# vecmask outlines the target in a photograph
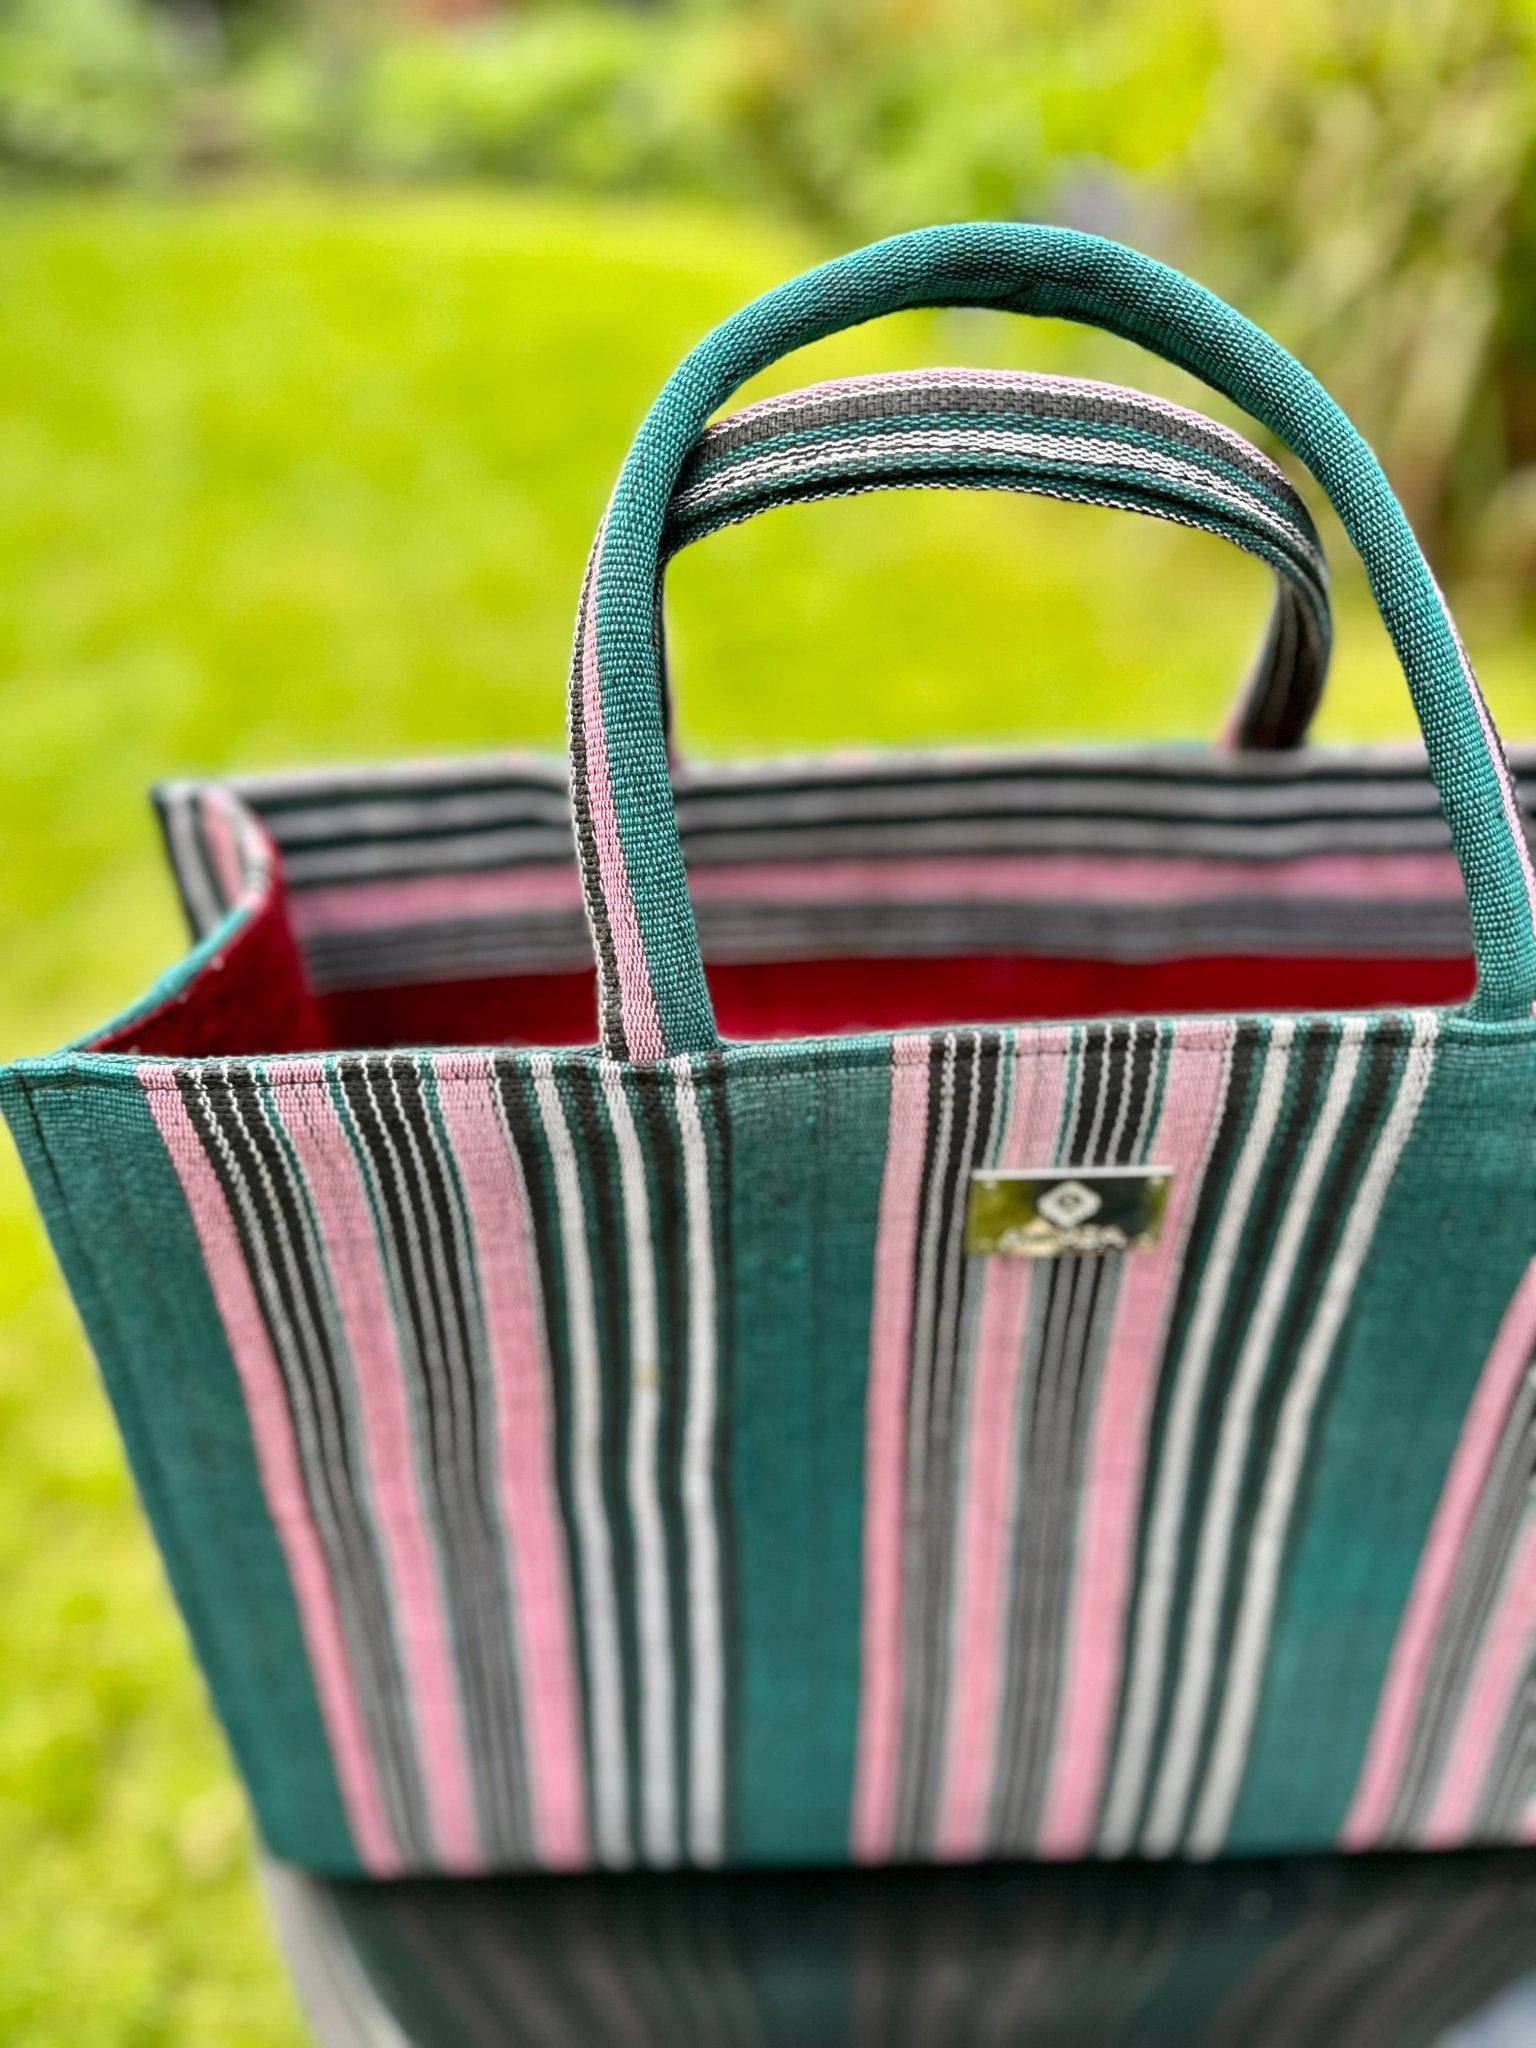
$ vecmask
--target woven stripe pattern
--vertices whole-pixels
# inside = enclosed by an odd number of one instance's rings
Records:
[[[729,1863],[783,1853],[882,1860],[1524,1840],[1532,1826],[1530,1416],[1536,1289],[1526,1268],[1501,1281],[1530,1235],[1490,1144],[1515,1067],[1496,1076],[1476,1031],[1428,1011],[1399,1017],[1054,1027],[865,1039],[831,1060],[768,1047],[635,1069],[577,1054],[379,1054],[263,1061],[86,1060],[71,1079],[11,1069],[6,1107],[41,1178],[38,1134],[61,1115],[115,1146],[129,1086],[174,1173],[195,1283],[209,1290],[299,1627],[352,1853],[367,1871]],[[1170,1167],[1175,1191],[1156,1251],[1033,1262],[966,1257],[958,1219],[969,1172],[1045,1161]],[[1462,1219],[1428,1198],[1442,1245],[1483,1270],[1451,1286],[1414,1277],[1426,1174],[1441,1180],[1480,1145]],[[1402,1318],[1438,1301],[1410,1442],[1374,1435],[1370,1417],[1403,1381]],[[259,1633],[263,1602],[216,1551],[181,1567],[213,1578]],[[119,1399],[143,1402],[164,1370],[153,1340],[116,1362]],[[1363,1518],[1351,1473],[1362,1457],[1397,1497]],[[1329,1519],[1345,1514],[1370,1596],[1339,1570]],[[268,1820],[286,1854],[324,1863],[302,1829]],[[1405,1516],[1406,1552],[1385,1549],[1384,1525]],[[1298,1782],[1289,1748],[1301,1741],[1315,1771]],[[257,1786],[293,1759],[257,1755]],[[149,1284],[122,1259],[117,1289]]]
[[[983,952],[1138,961],[1226,954],[1464,957],[1472,948],[1461,878],[1422,752],[1378,746],[1262,754],[1176,748],[858,756],[676,767],[673,787],[704,954],[709,961],[947,956]],[[570,837],[567,767],[557,758],[503,756],[162,786],[155,800],[191,929],[207,939],[280,862],[291,920],[313,988],[325,993],[588,967],[593,954]],[[1512,750],[1526,832],[1536,796],[1536,747]]]
[[[683,470],[669,508],[663,546],[666,558],[705,535],[774,507],[884,488],[1005,489],[1145,513],[1216,534],[1270,564],[1277,576],[1276,600],[1263,648],[1229,726],[1230,743],[1244,748],[1293,747],[1302,741],[1325,682],[1331,635],[1326,562],[1310,513],[1281,470],[1232,431],[1174,404],[1103,383],[1006,371],[941,370],[837,380],[752,405],[704,432]]]
[[[271,1848],[316,1870],[373,1874],[1186,1855],[1536,1842],[1536,1181],[1536,1045],[1521,894],[1530,859],[1518,800],[1451,631],[1328,414],[1299,429],[1296,383],[1273,412],[1348,504],[1422,708],[1427,753],[1216,750],[820,762],[668,775],[653,662],[663,514],[700,421],[677,451],[645,533],[612,506],[582,604],[570,769],[516,760],[172,787],[161,812],[197,942],[144,1001],[79,1047],[0,1068],[0,1099],[87,1325],[181,1604]],[[1126,1018],[720,1043],[700,967],[699,934],[723,961],[896,963],[935,982],[964,950],[1020,963],[1262,954],[1270,964],[1476,956],[1479,993],[1465,1008]],[[967,1252],[963,1218],[975,1172],[1137,1170],[1168,1178],[1157,1243],[1034,1260]],[[456,989],[568,966],[586,913],[597,938],[599,1043],[453,1049]],[[1082,246],[987,230],[1054,280],[1029,303],[1183,334],[1194,290],[1131,267],[1135,316],[1068,292]],[[436,1043],[336,1050],[326,996],[362,991],[355,1018],[405,985],[441,1011]],[[814,322],[800,299],[720,360],[668,425]],[[962,229],[954,278],[924,255],[913,293],[974,298],[1001,258]],[[700,452],[704,482],[786,431],[772,411]],[[1243,393],[1260,345],[1209,313],[1224,384]],[[859,414],[857,462],[878,466],[906,387]],[[884,257],[879,292],[832,290],[843,318],[900,297]],[[643,557],[642,610],[609,607]]]

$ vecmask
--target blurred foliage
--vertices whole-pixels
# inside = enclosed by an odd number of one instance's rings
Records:
[[[495,178],[600,193],[661,194],[764,208],[842,244],[937,218],[1023,216],[1063,220],[1120,235],[1193,270],[1278,332],[1319,370],[1379,448],[1437,559],[1479,577],[1491,602],[1514,603],[1536,573],[1536,0],[1290,0],[1279,9],[1226,0],[967,0],[672,0],[672,4],[383,5],[377,0],[0,0],[0,177],[150,181],[261,168],[371,180]]]

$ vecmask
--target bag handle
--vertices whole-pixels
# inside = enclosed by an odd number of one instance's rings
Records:
[[[1360,555],[1407,681],[1467,892],[1478,981],[1465,1015],[1484,1024],[1531,1016],[1536,999],[1536,878],[1503,752],[1445,601],[1376,458],[1343,413],[1293,356],[1232,308],[1181,274],[1118,244],[1075,231],[1027,224],[982,222],[912,231],[827,263],[760,297],[706,336],[673,373],[640,428],[614,488],[583,595],[570,698],[573,810],[585,895],[597,955],[602,1049],[611,1057],[640,1061],[713,1051],[718,1045],[670,791],[654,632],[655,600],[667,506],[691,447],[731,392],[784,354],[834,332],[906,308],[968,305],[1078,320],[1140,343],[1207,381],[1269,427],[1314,473]]]
[[[1223,745],[1259,751],[1301,745],[1324,688],[1332,638],[1326,559],[1311,515],[1282,470],[1237,433],[1182,406],[1113,384],[1008,370],[935,369],[832,380],[750,405],[708,428],[689,453],[669,503],[662,543],[662,562],[713,532],[777,507],[886,488],[1002,489],[1128,510],[1214,533],[1268,564],[1276,574],[1276,594],[1264,640],[1223,733]],[[667,683],[658,586],[658,656],[664,692]]]

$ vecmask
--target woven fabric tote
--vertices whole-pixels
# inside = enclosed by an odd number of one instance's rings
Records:
[[[946,1860],[1523,1843],[1536,1834],[1536,935],[1532,868],[1516,787],[1445,604],[1376,460],[1308,373],[1247,321],[1177,273],[1095,237],[976,223],[899,237],[815,270],[747,307],[693,350],[644,421],[609,504],[580,601],[566,767],[519,756],[168,787],[160,811],[197,943],[143,1003],[79,1046],[0,1070],[3,1103],[97,1354],[190,1631],[273,1852],[334,1874]],[[669,762],[659,578],[676,547],[768,505],[888,484],[1032,489],[1202,525],[1270,563],[1278,592],[1263,652],[1217,747],[823,759],[703,770]],[[1321,548],[1295,490],[1240,437],[1167,404],[1081,382],[954,371],[826,385],[707,424],[745,379],[815,337],[910,306],[982,306],[1095,323],[1183,365],[1260,419],[1311,468],[1363,559],[1423,727],[1424,749],[1307,748],[1331,632]]]

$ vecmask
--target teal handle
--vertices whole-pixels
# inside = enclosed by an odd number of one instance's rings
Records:
[[[1487,1023],[1531,1016],[1536,999],[1536,879],[1502,749],[1442,595],[1386,478],[1364,440],[1309,372],[1253,323],[1180,273],[1120,245],[1066,229],[1011,223],[968,223],[901,234],[814,269],[757,299],[705,337],[674,372],[640,427],[615,487],[583,595],[571,689],[572,792],[577,841],[598,963],[602,1044],[610,1056],[640,1061],[712,1051],[718,1043],[670,794],[653,618],[667,507],[685,459],[710,418],[738,387],[785,354],[827,335],[901,309],[963,305],[1077,320],[1135,341],[1200,377],[1268,426],[1313,472],[1363,561],[1382,617],[1400,657],[1467,891],[1478,977],[1468,1016]]]

